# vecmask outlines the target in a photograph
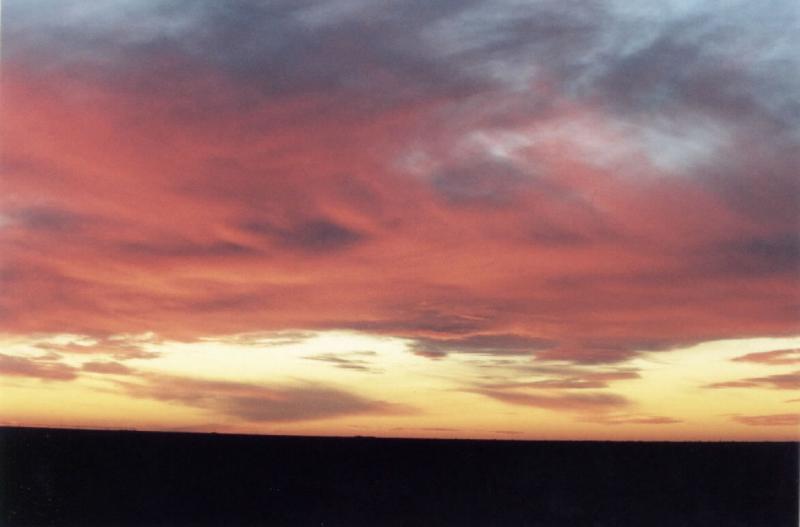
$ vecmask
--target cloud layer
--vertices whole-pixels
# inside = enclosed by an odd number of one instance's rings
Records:
[[[300,385],[290,386],[266,386],[249,383],[209,380],[152,374],[141,374],[138,381],[117,381],[117,385],[131,397],[151,399],[203,409],[219,417],[254,423],[294,422],[364,414],[380,414],[387,415],[413,413],[413,409],[406,406],[367,399],[349,392],[325,386]]]
[[[700,2],[660,2],[648,8],[610,0],[588,4],[553,2],[396,2],[386,6],[354,1],[298,2],[117,1],[91,8],[81,1],[13,0],[4,4],[2,158],[4,192],[0,200],[0,242],[2,246],[0,316],[3,331],[15,334],[68,332],[91,335],[105,343],[111,334],[147,332],[182,340],[255,331],[353,329],[412,339],[415,353],[433,358],[456,354],[521,355],[581,365],[622,362],[645,350],[661,350],[711,339],[795,334],[800,306],[797,168],[800,158],[800,69],[796,41],[800,10],[794,1],[732,2],[725,10]],[[542,398],[490,391],[485,395],[516,404],[568,408],[578,396]],[[788,381],[775,377],[735,381],[783,388]],[[259,413],[242,401],[232,404],[241,415]],[[622,401],[598,395],[597,405],[615,406]],[[8,364],[9,371],[32,371],[30,365]],[[119,348],[120,357],[138,352]]]

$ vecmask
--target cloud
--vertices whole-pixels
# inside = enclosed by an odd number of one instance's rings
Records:
[[[710,384],[705,387],[710,388],[764,388],[788,390],[800,389],[800,371],[796,371],[791,373],[768,375],[769,376],[747,378],[739,380],[727,381]]]
[[[86,362],[82,364],[81,369],[84,371],[95,373],[121,375],[128,375],[133,374],[135,370],[132,369],[119,362],[110,362],[92,361],[90,362]]]
[[[628,405],[629,401],[624,396],[608,393],[580,393],[554,394],[528,393],[487,389],[481,389],[474,392],[509,404],[541,408],[558,411],[582,412],[603,411]]]
[[[731,360],[738,362],[748,362],[772,365],[787,365],[800,364],[800,349],[782,349],[763,352],[757,352],[751,353],[737,357]]]
[[[490,361],[479,361],[476,365],[482,373],[478,382],[472,386],[465,386],[465,391],[482,395],[508,404],[541,408],[557,411],[581,414],[593,414],[599,418],[606,418],[606,414],[616,408],[624,408],[632,403],[625,396],[601,390],[616,382],[639,379],[640,375],[636,369],[616,369],[607,367],[566,365],[541,365],[537,362],[518,363],[500,359],[494,359]]]
[[[439,358],[451,353],[466,354],[499,355],[531,355],[537,350],[555,345],[553,341],[542,338],[511,334],[482,334],[463,337],[446,339],[418,338],[413,341],[411,348],[413,353],[430,358]]]
[[[304,357],[306,359],[328,363],[337,368],[357,371],[369,373],[379,373],[383,371],[375,366],[374,362],[368,359],[376,356],[376,352],[366,351],[364,352],[336,353],[324,353],[312,355]]]
[[[748,415],[750,416],[740,415],[732,416],[731,419],[739,423],[751,426],[796,426],[800,425],[800,414],[795,413],[793,414],[781,414],[759,415]]]
[[[444,427],[417,427],[413,428],[403,427],[396,427],[391,430],[396,431],[411,431],[434,432],[451,432],[455,433],[464,431],[459,429]]]
[[[589,346],[569,346],[557,347],[537,353],[535,359],[545,361],[564,361],[585,364],[598,364],[623,362],[631,358],[636,355],[636,350],[625,347],[608,347],[587,345]]]
[[[787,274],[795,277],[800,270],[800,235],[793,233],[780,234],[763,237],[747,239],[725,244],[718,253],[722,261],[718,265],[723,272],[735,272],[743,274],[760,276],[774,274]]]
[[[115,338],[101,337],[96,339],[86,338],[82,340],[63,343],[47,341],[34,344],[38,349],[72,355],[106,355],[118,361],[137,359],[153,359],[159,357],[160,353],[147,350],[142,346],[147,343],[140,338],[113,337]]]
[[[256,234],[263,235],[273,238],[282,246],[289,249],[295,249],[313,253],[322,253],[344,249],[364,240],[364,235],[327,219],[316,219],[302,222],[296,225],[288,227],[279,227],[266,223],[251,222],[242,226],[245,230]]]
[[[561,377],[530,381],[519,381],[505,382],[485,385],[486,388],[503,390],[519,388],[548,389],[562,390],[567,389],[595,389],[608,387],[610,382],[622,380],[629,380],[641,378],[637,371],[601,371],[593,372],[571,371],[567,370]],[[515,369],[521,374],[525,371],[525,367],[519,367]],[[537,371],[533,368],[532,372]]]
[[[594,416],[581,418],[582,421],[602,424],[607,425],[666,425],[677,424],[683,422],[682,420],[670,417],[662,416],[654,416],[605,414]]]
[[[8,216],[12,224],[37,233],[47,232],[60,233],[75,231],[81,228],[88,220],[78,214],[65,210],[54,207],[40,206],[34,206],[21,209],[9,211]]]
[[[0,354],[0,375],[5,376],[27,377],[36,378],[46,381],[56,380],[57,381],[70,381],[76,379],[78,376],[74,367],[58,362],[53,362],[50,357],[45,357],[43,361],[36,358],[29,358],[4,354]]]
[[[362,2],[305,3],[118,1],[90,9],[77,0],[5,3],[2,139],[7,152],[2,167],[7,191],[0,200],[0,328],[15,335],[66,332],[95,336],[101,344],[66,348],[65,353],[104,353],[116,360],[148,356],[144,350],[104,341],[110,334],[151,332],[165,339],[188,340],[279,331],[360,330],[409,339],[415,354],[435,358],[464,355],[531,356],[537,361],[586,365],[622,363],[645,351],[662,351],[707,340],[796,335],[800,138],[798,59],[792,36],[798,13],[789,0],[770,0],[768,9],[736,1],[723,11],[697,2],[671,2],[649,9],[610,0],[594,3],[409,1],[363,7]]]
[[[412,408],[402,405],[367,399],[349,392],[334,388],[316,385],[264,385],[226,381],[218,381],[152,374],[141,374],[138,381],[117,381],[117,385],[132,397],[153,399],[203,409],[219,415],[249,422],[294,422],[352,415],[371,414],[401,414],[414,412]]]
[[[460,165],[449,166],[431,175],[431,184],[434,190],[446,200],[454,205],[475,206],[501,206],[508,205],[523,190],[526,185],[530,185],[535,179],[503,160],[478,160],[464,162]]]
[[[316,336],[315,332],[291,331],[279,331],[277,332],[252,332],[226,336],[226,342],[230,342],[239,345],[259,347],[267,347],[282,346],[300,344]]]

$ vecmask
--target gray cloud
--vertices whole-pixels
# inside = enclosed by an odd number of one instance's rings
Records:
[[[666,425],[677,424],[683,422],[682,420],[664,416],[637,415],[600,414],[600,415],[589,417],[582,417],[580,421],[597,423],[607,425]]]
[[[568,370],[558,377],[524,382],[519,381],[503,382],[484,385],[484,388],[492,390],[504,390],[521,388],[544,389],[595,389],[608,387],[610,382],[637,379],[641,377],[638,372],[631,370],[586,372]],[[525,371],[523,366],[516,369],[521,373]]]
[[[205,244],[195,243],[185,240],[177,240],[171,243],[164,241],[156,243],[149,243],[133,242],[117,244],[116,248],[121,251],[138,257],[145,256],[152,258],[200,258],[256,256],[262,253],[258,249],[229,241],[219,241]]]
[[[600,411],[628,405],[629,401],[624,396],[608,393],[585,393],[550,394],[481,389],[474,392],[512,405],[528,406],[560,411],[583,412]]]
[[[375,367],[373,361],[368,359],[373,358],[378,354],[371,351],[363,351],[361,352],[337,353],[324,353],[312,355],[304,357],[305,359],[328,363],[338,368],[342,369],[358,371],[368,373],[379,373],[383,370]]]
[[[787,390],[795,390],[800,389],[800,370],[790,373],[769,375],[767,376],[747,378],[738,380],[720,382],[707,385],[706,388],[765,388]]]
[[[797,427],[800,423],[800,414],[796,413],[791,413],[789,414],[748,415],[736,415],[731,417],[732,420],[750,426],[792,426]]]
[[[84,344],[80,343],[70,343],[62,344],[50,342],[43,342],[35,344],[37,348],[51,352],[56,352],[71,355],[107,355],[118,361],[137,359],[151,359],[159,357],[159,353],[145,350],[140,339],[133,338],[129,339],[112,339],[100,337],[93,342]]]
[[[411,348],[414,353],[423,356],[434,358],[440,357],[451,353],[497,355],[531,355],[535,352],[555,345],[554,341],[542,338],[510,334],[486,334],[446,339],[416,338],[412,344]]]
[[[90,361],[82,364],[81,368],[83,371],[95,373],[119,375],[128,375],[133,373],[136,371],[121,363],[110,361]]]
[[[738,362],[749,362],[774,365],[787,365],[800,364],[800,349],[781,349],[762,352],[758,352],[750,353],[737,357],[731,360]]]
[[[45,357],[41,360],[34,358],[0,354],[0,375],[7,376],[29,377],[47,381],[53,380],[60,381],[69,381],[78,378],[76,368],[59,362],[54,362],[51,357]]]
[[[432,175],[432,185],[435,190],[450,203],[459,205],[498,206],[507,205],[513,201],[525,187],[532,184],[533,178],[529,175],[505,161],[488,159],[474,162],[464,162],[460,165],[446,167]]]
[[[338,389],[316,385],[282,386],[207,380],[163,375],[141,374],[141,382],[117,381],[117,385],[131,396],[159,400],[203,409],[222,415],[251,422],[292,422],[327,418],[348,415],[373,414],[400,414],[414,412],[407,406],[372,400]]]
[[[88,220],[84,217],[78,214],[57,207],[39,206],[37,207],[30,207],[11,211],[9,215],[12,222],[16,222],[26,228],[35,232],[43,232],[66,233],[80,229]]]
[[[637,354],[637,347],[635,341],[629,344],[609,345],[591,345],[593,344],[582,345],[560,346],[538,352],[535,356],[536,360],[545,361],[563,361],[581,364],[598,364],[623,362],[631,358]]]
[[[386,98],[402,92],[436,91],[489,81],[512,84],[542,71],[561,82],[565,91],[577,97],[605,100],[618,111],[656,111],[682,105],[729,114],[757,106],[777,118],[796,117],[796,102],[791,97],[799,81],[792,38],[800,16],[793,1],[773,0],[758,6],[739,1],[722,10],[697,2],[684,3],[680,9],[660,5],[634,10],[614,1],[566,4],[549,0],[524,5],[514,2],[425,2],[414,0],[353,9],[352,2],[240,2],[222,5],[214,2],[154,1],[110,3],[106,7],[89,10],[79,2],[8,2],[10,52],[39,47],[70,51],[73,60],[92,58],[99,53],[124,53],[130,63],[132,53],[144,54],[155,44],[178,51],[272,90],[350,90],[366,95],[371,87],[383,86]]]
[[[300,250],[311,253],[327,253],[347,248],[365,240],[365,235],[329,219],[317,218],[287,226],[278,226],[270,223],[258,222],[247,222],[242,227],[248,232],[269,237],[285,248]]]
[[[552,277],[553,290],[537,289],[519,308],[496,300],[479,316],[468,316],[475,302],[469,295],[426,290],[400,306],[370,305],[372,319],[356,319],[363,311],[322,315],[308,326],[362,329],[418,338],[415,353],[433,358],[450,354],[533,355],[540,360],[592,364],[622,362],[642,351],[711,338],[781,334],[796,326],[796,290],[771,287],[770,306],[754,301],[765,294],[756,279],[795,276],[800,258],[796,233],[800,212],[797,168],[800,164],[800,53],[796,52],[800,9],[792,0],[768,0],[757,5],[736,0],[722,7],[699,1],[625,2],[404,1],[378,4],[349,0],[322,2],[296,1],[112,0],[95,5],[79,0],[10,0],[4,3],[4,64],[24,72],[23,80],[72,102],[77,82],[170,101],[156,118],[184,124],[233,122],[228,132],[240,145],[302,121],[301,138],[321,119],[344,131],[348,122],[391,107],[413,115],[418,102],[430,109],[418,121],[416,143],[429,148],[434,168],[423,178],[435,195],[456,206],[512,207],[525,192],[544,196],[530,203],[564,200],[554,175],[528,173],[537,162],[459,150],[463,138],[480,129],[507,129],[552,117],[565,107],[597,114],[600,121],[640,148],[668,183],[648,181],[646,162],[623,167],[613,177],[631,180],[634,195],[657,203],[674,179],[680,193],[709,193],[711,202],[727,209],[718,217],[710,210],[708,224],[731,221],[724,238],[675,249],[662,240],[674,211],[641,219],[653,228],[645,237],[615,248],[682,264],[605,276],[590,269],[592,283]],[[121,241],[113,249],[148,259],[269,257],[267,247],[299,254],[337,254],[366,243],[373,236],[323,211],[309,194],[322,188],[320,201],[338,195],[351,212],[366,210],[387,223],[389,203],[376,189],[384,174],[365,184],[357,176],[315,177],[229,152],[220,152],[203,167],[183,167],[153,187],[233,202],[239,212],[225,227],[256,240],[195,242],[179,237],[150,243]],[[47,323],[80,329],[154,323],[164,312],[210,317],[195,324],[205,330],[212,315],[249,313],[260,323],[298,289],[211,291],[178,297],[97,284],[92,279],[15,261],[2,273],[8,295],[0,314],[10,321],[57,304],[59,311]],[[591,227],[550,218],[545,207],[533,207],[523,235],[536,248],[569,252],[593,246],[637,221],[629,217],[611,221],[592,207]],[[63,168],[12,157],[3,163],[21,180],[54,184],[54,196],[80,179]],[[67,208],[34,206],[20,210],[18,220],[40,233],[83,225]],[[534,314],[576,342],[487,334],[509,330],[496,321],[512,312],[521,326]],[[266,101],[279,107],[283,97],[314,99],[309,108],[268,119],[250,118],[250,110]],[[699,328],[675,307],[689,306],[714,314],[713,329]],[[637,335],[614,343],[591,340],[600,331]],[[753,280],[753,294],[744,298],[731,278]],[[114,358],[131,358],[140,351],[117,349]],[[419,307],[432,297],[442,307]],[[224,78],[210,87],[197,79]],[[576,134],[595,131],[577,122]],[[66,310],[83,315],[64,322]],[[571,219],[578,207],[564,207]]]
[[[266,347],[290,345],[303,343],[317,335],[313,332],[293,331],[275,331],[273,332],[256,332],[246,333],[225,337],[226,342],[233,342],[239,345],[243,345],[259,347]]]

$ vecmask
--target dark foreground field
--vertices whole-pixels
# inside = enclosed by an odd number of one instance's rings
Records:
[[[0,428],[0,526],[72,525],[79,526],[167,526],[190,525],[250,526],[292,525],[307,526],[457,525],[502,526],[654,526],[797,527],[798,457],[797,443],[681,443],[518,442],[305,438]]]

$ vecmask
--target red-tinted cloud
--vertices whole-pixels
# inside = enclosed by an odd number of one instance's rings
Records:
[[[607,388],[612,381],[637,379],[641,376],[635,371],[607,371],[585,372],[567,370],[561,375],[553,378],[524,382],[508,382],[486,385],[485,388],[496,389],[510,389],[521,388],[544,389],[588,389]],[[525,368],[519,368],[519,372],[523,372]]]
[[[136,9],[149,31],[138,33],[111,11],[97,17],[73,4],[70,19],[17,2],[4,12],[9,32],[4,35],[2,133],[3,192],[0,201],[0,321],[3,331],[18,334],[71,332],[103,339],[113,334],[150,332],[175,340],[274,330],[354,329],[410,338],[414,352],[435,358],[450,354],[529,355],[539,360],[589,364],[623,362],[642,350],[659,350],[710,339],[789,335],[797,333],[798,279],[797,201],[798,124],[789,95],[798,91],[790,75],[794,55],[777,59],[758,28],[728,14],[700,12],[692,25],[655,17],[652,41],[621,50],[630,14],[606,4],[558,9],[539,4],[520,14],[502,2],[483,5],[397,3],[382,17],[341,12],[335,20],[311,19],[300,5],[266,10],[249,1],[222,8],[202,3],[169,25],[144,3]],[[587,27],[582,32],[545,30],[533,22],[543,19],[553,28]],[[570,400],[532,398],[528,402],[569,406]],[[740,42],[749,43],[748,61],[741,61]],[[452,25],[460,16],[475,25]]]
[[[582,421],[598,423],[608,425],[664,425],[677,424],[683,422],[682,420],[664,416],[621,415],[605,414],[601,414],[593,417],[585,417],[581,419]]]
[[[748,362],[775,365],[789,365],[800,364],[800,349],[783,349],[770,351],[751,353],[731,359],[738,362]]]
[[[407,406],[372,400],[338,389],[319,385],[275,386],[151,374],[142,374],[139,381],[117,381],[117,385],[129,396],[156,400],[203,409],[218,415],[248,422],[292,422],[362,414],[396,414],[413,413],[414,409]]]
[[[581,412],[604,411],[628,405],[629,401],[622,396],[610,393],[533,393],[505,390],[482,389],[475,392],[508,404],[541,408],[559,411]]]
[[[132,374],[136,371],[121,363],[110,361],[102,362],[104,361],[93,361],[82,364],[81,369],[88,372],[105,374],[126,375]]]
[[[800,371],[791,372],[791,373],[768,375],[769,376],[747,378],[738,380],[720,382],[707,385],[708,388],[766,388],[792,390],[800,389]]]
[[[371,373],[380,373],[383,371],[374,364],[373,360],[377,353],[369,351],[363,351],[361,352],[339,353],[324,353],[312,355],[304,357],[305,359],[323,362],[327,363],[341,369],[352,370]]]
[[[27,377],[48,381],[54,380],[59,381],[70,381],[76,379],[78,376],[74,367],[58,362],[51,361],[49,357],[45,357],[44,360],[8,355],[4,354],[0,354],[0,376]]]
[[[739,415],[731,417],[732,420],[744,424],[752,426],[796,426],[800,425],[800,414],[795,413],[793,414],[781,414],[759,415],[753,415],[749,416]]]

